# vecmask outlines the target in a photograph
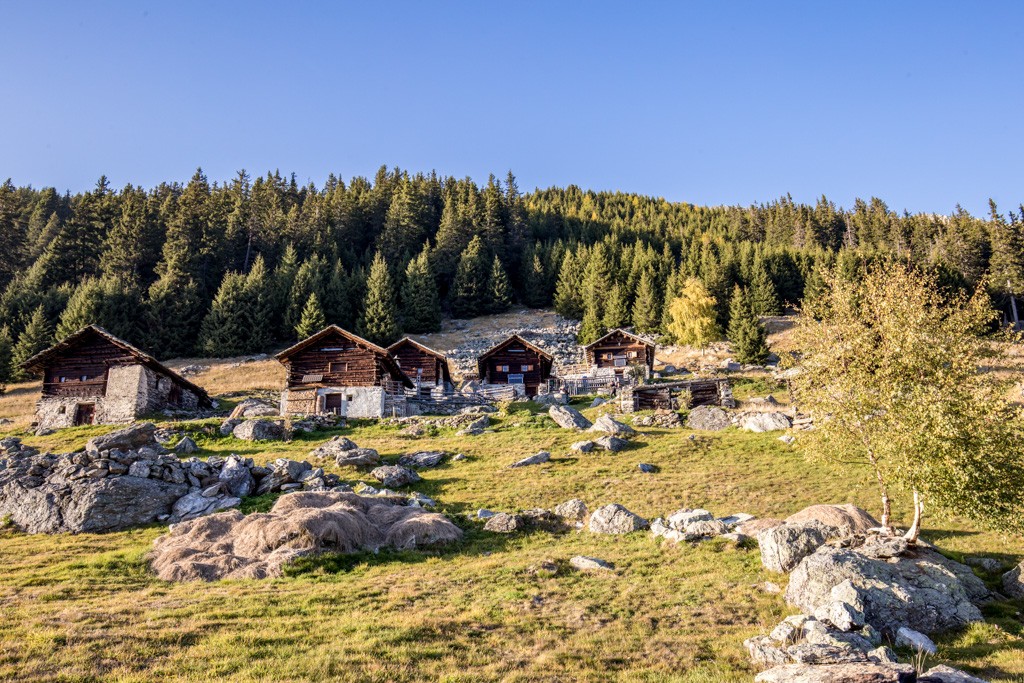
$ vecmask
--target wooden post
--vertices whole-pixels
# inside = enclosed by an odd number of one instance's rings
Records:
[[[1012,290],[1010,280],[1007,280],[1007,287],[1010,295],[1011,309],[1014,329],[1016,330],[1020,328],[1020,321],[1017,308],[1016,300]]]

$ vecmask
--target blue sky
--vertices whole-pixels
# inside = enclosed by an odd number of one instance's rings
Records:
[[[701,204],[750,204],[789,193],[808,203],[823,194],[848,207],[855,196],[880,196],[895,210],[950,212],[957,202],[973,212],[984,212],[991,196],[1006,210],[1023,201],[1024,73],[1024,3],[867,2],[431,3],[28,2],[0,0],[0,176],[18,183],[82,191],[105,173],[116,186],[188,179],[198,165],[213,179],[228,179],[241,167],[255,174],[275,169],[321,184],[328,173],[371,176],[381,164],[479,179],[513,169],[523,189],[573,183],[585,188],[633,191]]]

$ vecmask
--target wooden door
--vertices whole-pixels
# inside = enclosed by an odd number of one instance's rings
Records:
[[[327,413],[338,415],[342,415],[343,394],[337,393],[333,393],[324,395],[325,401],[325,409]]]
[[[74,425],[90,425],[94,423],[95,415],[95,404],[90,403],[86,404],[77,404],[75,414]]]

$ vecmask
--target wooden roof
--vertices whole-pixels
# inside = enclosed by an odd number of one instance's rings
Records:
[[[329,325],[320,331],[284,350],[274,356],[279,362],[284,363],[290,358],[306,349],[332,334],[337,334],[346,338],[358,345],[380,356],[388,371],[408,387],[414,387],[413,382],[400,368],[386,349],[367,340],[336,325]]]
[[[541,358],[545,358],[553,363],[554,359],[553,355],[536,345],[529,342],[517,334],[513,334],[507,338],[482,353],[478,358],[477,364],[479,372],[483,372],[483,365],[485,360],[490,356],[501,351],[511,344],[518,342],[530,350],[538,354]]]
[[[76,344],[90,335],[95,335],[121,349],[140,363],[158,373],[169,377],[196,395],[201,405],[210,406],[211,402],[206,391],[175,372],[138,348],[95,325],[88,325],[25,361],[21,367],[28,372],[41,372],[50,361],[72,350]]]
[[[621,334],[635,340],[643,345],[651,347],[656,347],[656,344],[650,340],[620,328],[612,330],[605,335],[591,343],[584,346],[584,349],[590,349],[600,344],[610,337],[616,334]]]
[[[432,355],[443,361],[447,362],[447,358],[446,355],[412,339],[413,338],[407,336],[387,347],[387,352],[392,353],[402,346],[408,344],[413,346],[427,354]]]

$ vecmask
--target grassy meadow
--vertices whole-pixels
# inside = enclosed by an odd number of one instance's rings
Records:
[[[286,578],[179,585],[158,581],[147,571],[146,554],[162,527],[98,535],[28,536],[6,528],[0,535],[0,680],[109,681],[187,680],[280,681],[322,680],[383,681],[748,681],[753,673],[742,646],[743,639],[765,631],[790,611],[781,597],[763,590],[766,580],[785,586],[785,577],[762,571],[756,548],[738,548],[723,541],[666,547],[646,533],[613,538],[582,532],[502,536],[486,533],[470,515],[482,507],[498,511],[545,507],[579,496],[592,508],[615,501],[650,519],[683,506],[703,506],[720,515],[743,511],[762,516],[785,516],[814,502],[854,502],[873,510],[878,505],[865,473],[853,467],[807,462],[798,450],[767,434],[648,429],[624,453],[569,454],[568,445],[580,435],[559,429],[533,406],[514,404],[494,420],[494,431],[478,437],[457,437],[451,429],[437,429],[420,438],[404,437],[396,426],[368,424],[300,437],[288,443],[253,444],[215,435],[216,420],[189,423],[203,455],[238,453],[264,462],[279,457],[305,458],[314,445],[337,433],[379,450],[387,461],[414,450],[437,449],[466,454],[466,459],[423,471],[419,490],[429,495],[468,532],[464,544],[441,551],[327,556],[293,565]],[[988,606],[989,622],[942,639],[936,661],[950,662],[997,681],[1024,681],[1024,635],[1018,602]],[[950,553],[985,554],[1012,560],[1024,555],[1024,540],[980,531],[960,521],[931,519],[925,537]],[[23,440],[38,447],[61,451],[81,447],[86,439],[110,427],[83,427]],[[570,570],[566,561],[579,553],[613,561],[615,572],[587,574]],[[512,470],[505,465],[542,449],[554,454],[549,464]],[[363,480],[366,473],[329,467],[351,482]],[[246,510],[265,509],[273,502],[266,497],[247,502]],[[536,568],[544,560],[554,560],[561,568],[555,575]],[[657,474],[639,473],[639,461],[657,465]]]

